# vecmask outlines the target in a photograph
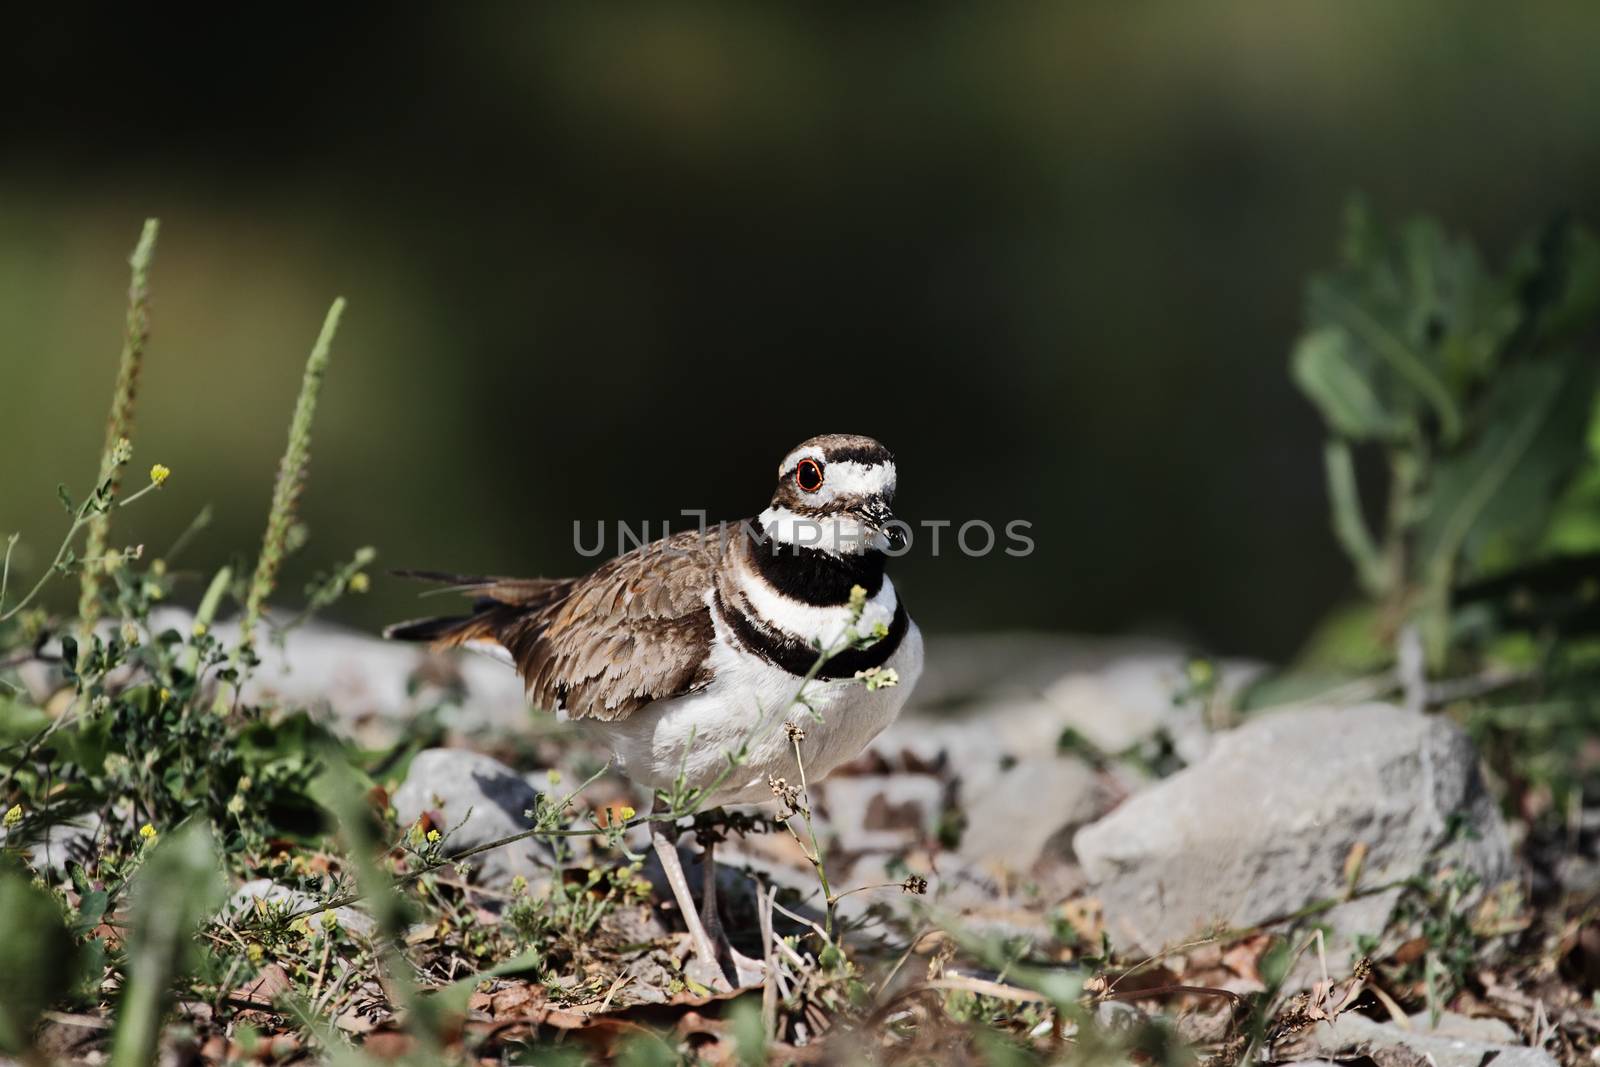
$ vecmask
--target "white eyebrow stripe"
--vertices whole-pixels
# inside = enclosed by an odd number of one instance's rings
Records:
[[[855,461],[847,460],[824,464],[824,487],[832,489],[835,494],[864,495],[874,495],[892,491],[896,483],[896,469],[893,462],[866,464]]]
[[[891,458],[876,462],[863,462],[856,460],[843,460],[829,461],[823,448],[816,445],[807,445],[793,450],[783,459],[778,472],[780,477],[792,472],[802,460],[812,459],[824,468],[824,482],[817,500],[829,500],[838,494],[867,496],[893,492],[897,479],[896,465]]]
[[[809,458],[825,464],[825,456],[822,450],[816,446],[808,446],[803,448],[799,448],[788,454],[779,466],[778,472],[781,478],[784,473],[793,469],[800,460]]]

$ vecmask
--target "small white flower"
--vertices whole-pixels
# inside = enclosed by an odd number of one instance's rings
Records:
[[[898,672],[892,668],[873,667],[855,673],[855,678],[864,681],[868,690],[873,691],[883,688],[895,686],[899,684]]]

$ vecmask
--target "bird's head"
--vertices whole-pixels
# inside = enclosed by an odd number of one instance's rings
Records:
[[[779,465],[777,485],[769,507],[760,516],[766,535],[781,543],[839,554],[855,554],[896,549],[905,541],[891,509],[896,483],[896,467],[892,454],[874,439],[860,435],[830,434],[813,437],[791,450]]]

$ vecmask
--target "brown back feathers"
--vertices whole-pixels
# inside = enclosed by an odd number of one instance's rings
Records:
[[[706,660],[715,634],[706,597],[714,582],[719,559],[740,532],[712,530],[686,531],[614,558],[586,577],[575,579],[460,579],[439,575],[415,575],[451,582],[477,597],[471,615],[403,623],[386,631],[386,636],[449,647],[480,640],[496,641],[510,653],[535,704],[550,710],[562,707],[571,718],[621,719],[653,701],[693,692],[710,682]]]

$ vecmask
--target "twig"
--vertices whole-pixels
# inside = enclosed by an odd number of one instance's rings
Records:
[[[324,980],[331,953],[332,938],[325,930],[323,940],[323,949],[320,961],[313,985],[309,995],[310,1000],[315,1003]]]
[[[913,952],[918,941],[927,931],[929,927],[925,925],[914,932],[903,950],[890,970],[875,984],[873,992],[875,996],[881,995],[888,987],[894,978]]]
[[[1227,998],[1236,1005],[1244,1004],[1244,998],[1236,992],[1218,987],[1198,986],[1183,984],[1169,984],[1143,989],[1101,994],[1101,999],[1132,1000],[1178,994],[1202,995]]]
[[[783,905],[777,903],[774,897],[773,905],[776,911],[780,912],[793,920],[809,927],[819,935],[823,937],[825,942],[829,939],[820,925],[813,920],[804,917],[790,910]]]
[[[1027,1003],[1050,1003],[1050,999],[1041,993],[997,982],[956,975],[948,975],[937,979],[931,979],[907,992],[914,993],[922,989],[962,991],[1009,1001]]]
[[[621,974],[613,982],[606,994],[598,1010],[598,1014],[605,1014],[608,1010],[615,994],[628,984],[634,976],[630,974]]]
[[[195,536],[210,525],[213,515],[212,506],[208,503],[202,507],[186,528],[176,538],[160,558],[171,564],[180,556]]]
[[[1117,985],[1127,978],[1153,964],[1176,954],[1217,941],[1218,937],[1206,937],[1164,949],[1126,970],[1109,983],[1101,997],[1106,998],[1112,997]]]
[[[313,1009],[316,1014],[320,1015],[334,1000],[349,978],[358,972],[358,968],[352,964],[347,963],[337,978]]]
[[[763,893],[758,882],[758,922],[761,934],[765,969],[762,1000],[762,1019],[766,1040],[770,1043],[776,1039],[776,1026],[778,994],[777,983],[777,963],[773,947],[774,939],[773,906],[777,890],[776,885],[767,887]]]

